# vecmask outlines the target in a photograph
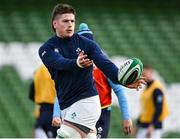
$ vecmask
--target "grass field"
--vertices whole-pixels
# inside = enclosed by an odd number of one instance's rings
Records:
[[[125,135],[123,134],[122,125],[122,120],[120,116],[119,118],[120,113],[119,112],[119,108],[117,106],[113,106],[112,109],[111,121],[111,125],[109,134],[109,138],[133,138],[136,136],[132,135]],[[176,132],[168,132],[163,134],[163,138],[180,138],[180,133]],[[135,120],[133,120],[134,124],[135,126]]]
[[[32,133],[34,121],[33,114],[33,104],[28,98],[28,92],[30,81],[22,81],[19,76],[16,70],[11,66],[4,66],[4,67],[0,69],[0,108],[1,112],[0,117],[0,137],[3,138],[15,137],[18,138],[30,138],[32,137]],[[114,106],[112,107],[111,124],[109,135],[109,138],[131,138],[135,136],[131,135],[127,136],[123,134],[122,129],[122,120],[120,116],[119,109],[118,107]],[[169,133],[164,133],[163,137],[170,138],[180,138],[180,133],[174,132],[167,132]]]

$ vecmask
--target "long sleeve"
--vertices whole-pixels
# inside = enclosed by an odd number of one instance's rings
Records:
[[[112,88],[116,95],[118,99],[120,111],[122,112],[123,119],[130,119],[129,107],[127,99],[125,92],[122,87],[122,86],[118,84],[114,84],[109,78],[108,81],[108,82]]]
[[[60,53],[59,55],[58,51],[55,51],[58,49],[54,50],[53,51],[53,46],[47,45],[43,45],[45,46],[40,47],[39,51],[39,55],[44,64],[48,67],[53,68],[59,70],[73,70],[71,69],[76,68],[78,67],[76,63],[76,59],[72,59],[64,58]]]
[[[162,94],[161,90],[157,89],[154,91],[153,98],[153,99],[155,107],[155,112],[153,118],[152,124],[155,125],[157,123],[162,111],[163,99],[163,92]]]
[[[61,117],[61,112],[58,99],[56,96],[53,109],[53,118],[56,117]]]
[[[97,44],[95,45],[91,45],[93,46],[95,46],[91,48],[93,52],[91,56],[91,57],[93,60],[95,64],[109,79],[115,83],[119,83],[118,80],[118,69],[116,65],[110,61],[108,57],[104,54]]]

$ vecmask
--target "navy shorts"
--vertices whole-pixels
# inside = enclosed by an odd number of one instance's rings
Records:
[[[102,109],[101,115],[97,123],[96,122],[97,136],[98,139],[103,138],[107,138],[108,136],[108,134],[110,126],[110,121],[111,111],[111,107],[106,108]]]

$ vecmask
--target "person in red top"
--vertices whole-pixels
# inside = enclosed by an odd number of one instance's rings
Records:
[[[102,108],[101,115],[97,123],[96,124],[97,134],[97,138],[107,138],[110,126],[111,107],[112,101],[112,88],[115,93],[118,99],[120,111],[122,112],[123,122],[123,130],[125,134],[128,134],[132,132],[133,125],[130,117],[128,104],[125,92],[121,85],[115,84],[103,74],[103,72],[95,66],[94,65],[93,72],[93,77],[95,81],[96,88],[98,92],[100,98],[101,108]]]
[[[130,117],[128,104],[125,92],[121,85],[117,84],[115,84],[103,74],[103,72],[94,65],[93,72],[93,76],[95,83],[96,88],[98,93],[100,97],[101,108],[102,108],[101,114],[100,118],[96,124],[97,136],[97,138],[106,138],[109,136],[108,135],[110,124],[111,107],[112,101],[112,88],[113,90],[117,96],[119,103],[121,113],[122,111],[123,123],[123,130],[125,134],[128,134],[132,132],[133,125]],[[93,35],[92,31],[90,31],[86,23],[81,23],[79,27],[79,30],[81,30],[77,33],[89,39],[93,40]],[[58,100],[56,99],[54,106],[54,113],[52,123],[55,126],[59,126],[60,122],[60,108],[58,108]]]

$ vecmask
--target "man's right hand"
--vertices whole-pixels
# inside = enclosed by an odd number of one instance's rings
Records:
[[[146,85],[147,84],[144,77],[140,77],[142,78],[138,79],[135,83],[125,86],[131,89],[136,89],[138,91],[140,91],[138,90],[142,88],[142,85]]]
[[[58,117],[54,117],[52,120],[52,126],[56,127],[60,127],[61,123],[61,119]]]
[[[87,55],[83,53],[85,52],[83,51],[82,50],[78,56],[77,61],[77,65],[81,68],[85,68],[90,66],[93,65],[93,60],[89,60],[91,59],[87,58]]]

